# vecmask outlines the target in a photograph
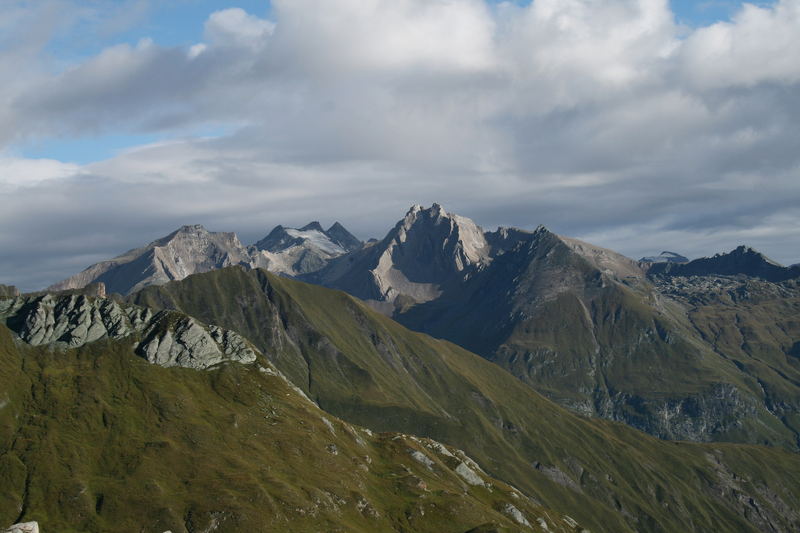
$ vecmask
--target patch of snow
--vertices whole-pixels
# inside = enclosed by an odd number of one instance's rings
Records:
[[[330,254],[342,254],[346,253],[346,250],[331,240],[331,239],[321,232],[317,230],[311,230],[303,231],[295,229],[286,229],[285,232],[294,238],[299,238],[308,242],[314,246]]]

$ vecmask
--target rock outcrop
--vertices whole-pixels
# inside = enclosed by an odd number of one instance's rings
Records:
[[[3,530],[2,533],[39,533],[40,531],[39,527],[37,522],[33,521],[30,522],[20,523],[12,525],[7,529]]]
[[[20,294],[18,289],[16,287],[7,285],[0,284],[0,298],[12,298],[17,296]]]
[[[227,361],[250,363],[256,361],[256,353],[240,335],[215,326],[204,326],[192,318],[185,316],[173,322],[168,315],[155,318],[143,333],[144,338],[136,348],[136,352],[152,363],[167,367],[174,366],[202,369]]]
[[[76,295],[47,295],[0,300],[0,319],[26,343],[36,346],[46,345],[58,349],[74,348],[103,339],[133,339],[135,352],[152,363],[164,366],[179,366],[198,369],[204,369],[226,361],[249,363],[256,361],[256,352],[239,334],[214,326],[206,326],[195,319],[173,311],[162,311],[154,314],[147,308],[120,304],[113,300]]]

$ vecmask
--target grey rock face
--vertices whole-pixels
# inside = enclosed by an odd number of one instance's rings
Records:
[[[0,319],[25,342],[35,346],[48,345],[58,349],[75,348],[105,338],[117,339],[132,338],[135,352],[154,364],[202,369],[224,362],[253,363],[257,357],[256,351],[239,334],[214,326],[206,326],[192,318],[175,312],[163,311],[155,315],[148,309],[135,306],[123,306],[112,300],[76,295],[55,295],[47,294],[43,296],[0,300]]]
[[[465,481],[470,485],[477,486],[484,486],[485,484],[482,478],[471,468],[465,463],[467,462],[462,462],[456,467],[454,471]]]
[[[607,391],[595,391],[595,406],[587,406],[586,411],[613,420],[617,420],[662,439],[707,442],[714,440],[713,436],[739,430],[744,421],[753,419],[758,416],[760,403],[755,397],[744,394],[734,385],[727,383],[717,383],[704,390],[692,395],[662,399],[652,398],[624,393],[609,395]]]
[[[413,206],[382,241],[332,261],[322,270],[305,278],[309,281],[344,290],[374,304],[376,308],[391,314],[395,307],[434,300],[440,296],[445,285],[461,282],[490,263],[489,248],[483,230],[470,219],[447,213],[438,203],[430,208],[425,209],[417,205]]]
[[[143,332],[144,340],[137,345],[136,352],[152,363],[167,367],[175,366],[202,369],[227,361],[233,361],[243,363],[253,363],[256,359],[256,354],[238,334],[213,326],[205,327],[191,317],[182,317],[173,323],[169,324],[174,318],[174,313],[162,312],[154,318]]]
[[[85,296],[55,296],[47,294],[40,297],[8,300],[0,304],[0,313],[9,317],[8,324],[25,342],[34,345],[52,345],[59,348],[77,347],[102,338],[111,338],[118,339],[128,336],[135,331],[127,311],[114,301],[103,299],[92,299]],[[129,309],[132,314],[138,314],[139,309]],[[138,317],[144,320],[148,317]]]
[[[524,515],[522,514],[520,510],[513,505],[507,502],[503,508],[503,512],[509,516],[519,524],[527,527],[531,527],[531,525]]]

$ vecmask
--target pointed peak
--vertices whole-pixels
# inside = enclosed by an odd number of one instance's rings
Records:
[[[406,213],[405,218],[414,217],[420,212],[424,209],[423,208],[420,204],[413,204],[408,210]]]
[[[448,217],[448,214],[442,206],[441,204],[437,203],[433,203],[430,209],[430,211],[436,216]]]
[[[717,253],[712,257],[742,256],[747,255],[763,255],[752,247],[742,244],[728,252],[721,252]]]
[[[728,255],[757,257],[767,263],[784,268],[783,265],[773,260],[757,250],[749,246],[745,245],[740,245],[735,249],[728,254]]]
[[[275,237],[279,235],[285,234],[287,228],[286,228],[280,224],[276,226],[268,233],[266,238]]]
[[[446,211],[440,203],[433,203],[428,209],[419,204],[415,204],[410,207],[403,220],[412,221],[417,219],[421,216],[432,219],[443,218],[454,218],[456,215],[451,214]]]
[[[363,247],[363,242],[357,238],[351,233],[341,224],[339,222],[335,222],[328,230],[324,232],[332,241],[341,246],[347,251],[351,251]]]
[[[324,229],[318,221],[312,221],[307,224],[301,228],[299,228],[299,231],[310,231],[315,230],[324,233]]]

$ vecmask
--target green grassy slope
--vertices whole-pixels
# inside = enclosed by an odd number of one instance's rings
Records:
[[[343,293],[276,277],[264,272],[231,268],[195,276],[159,287],[150,287],[131,297],[138,304],[179,309],[203,320],[236,330],[249,339],[328,411],[345,419],[374,429],[401,431],[429,437],[463,448],[494,475],[515,485],[544,505],[570,515],[593,531],[743,531],[766,530],[790,531],[800,527],[799,517],[791,511],[792,502],[800,501],[800,456],[785,451],[752,446],[688,444],[660,441],[622,425],[596,419],[582,418],[553,404],[501,368],[450,343],[410,331]]]
[[[0,330],[0,524],[36,519],[44,532],[186,532],[339,531],[463,532],[482,525],[501,531],[532,530],[517,523],[507,510],[511,504],[532,524],[544,519],[552,531],[575,531],[574,527],[559,514],[539,506],[500,481],[482,476],[490,486],[468,486],[454,470],[464,459],[437,451],[433,442],[391,433],[373,434],[327,415],[296,392],[284,379],[265,371],[265,367],[232,363],[207,371],[154,366],[134,355],[126,341],[101,341],[68,351],[55,351],[18,344],[4,325]],[[427,466],[412,457],[411,452],[423,453],[431,463]]]
[[[689,307],[688,318],[699,334],[715,351],[755,380],[771,411],[781,418],[783,423],[800,436],[800,297],[796,288],[781,287],[754,280],[743,284],[744,290],[723,292],[707,296],[699,301],[693,301]],[[777,288],[789,294],[772,294]]]

